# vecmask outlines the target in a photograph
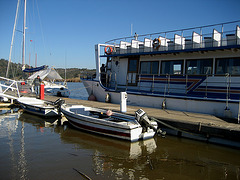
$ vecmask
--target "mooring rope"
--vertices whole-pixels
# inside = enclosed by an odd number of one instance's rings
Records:
[[[204,135],[200,134],[193,133],[183,130],[180,129],[175,127],[163,122],[160,120],[153,117],[150,117],[150,119],[155,121],[169,128],[180,132],[183,133],[189,134],[194,136],[198,136],[206,138]]]

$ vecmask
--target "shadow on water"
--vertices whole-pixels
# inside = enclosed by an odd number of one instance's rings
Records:
[[[77,130],[65,124],[57,123],[57,119],[42,119],[33,115],[19,112],[19,113],[0,115],[0,146],[1,150],[0,157],[1,161],[0,166],[0,176],[5,179],[86,179],[87,176],[93,179],[240,179],[240,153],[237,149],[233,149],[195,141],[169,136],[165,138],[157,137],[145,141],[141,141],[133,143],[88,133]]]

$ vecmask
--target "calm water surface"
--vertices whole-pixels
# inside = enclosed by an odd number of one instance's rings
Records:
[[[76,83],[70,82],[67,84],[70,91],[70,95],[69,98],[79,99],[86,100],[88,99],[88,95],[86,90],[83,84],[84,83]]]
[[[57,119],[48,119],[47,121],[36,116],[20,112],[10,112],[10,110],[0,110],[0,179],[87,179],[81,173],[85,174],[92,179],[240,179],[240,150],[209,144],[170,136],[166,136],[166,138],[156,137],[150,140],[133,143],[100,136],[79,131],[66,124],[61,126],[56,124]],[[76,83],[71,86],[78,87],[80,83]]]

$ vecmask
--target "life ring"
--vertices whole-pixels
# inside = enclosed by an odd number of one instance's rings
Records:
[[[160,45],[161,45],[161,41],[160,38],[155,38],[153,41],[153,48],[155,49],[159,49]]]
[[[113,52],[113,48],[110,46],[106,46],[105,48],[105,52],[108,56],[109,55]]]

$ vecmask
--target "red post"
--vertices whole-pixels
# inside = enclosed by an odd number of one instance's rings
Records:
[[[40,99],[44,100],[44,84],[41,84],[40,87]]]

